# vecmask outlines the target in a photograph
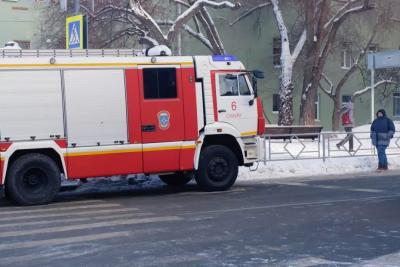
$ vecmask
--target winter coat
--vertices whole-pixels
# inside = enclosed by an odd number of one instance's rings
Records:
[[[351,102],[347,102],[343,103],[341,108],[340,113],[342,116],[342,125],[345,127],[353,127],[354,125],[354,119],[353,114],[354,106],[352,102],[350,101]],[[346,121],[344,120],[344,116],[346,117]]]
[[[384,117],[379,117],[373,121],[372,125],[371,126],[371,136],[372,144],[375,146],[379,145],[380,146],[389,146],[390,142],[390,139],[392,139],[394,135],[395,131],[395,127],[393,121],[387,117],[385,112],[386,111],[382,110],[377,111],[383,113]]]

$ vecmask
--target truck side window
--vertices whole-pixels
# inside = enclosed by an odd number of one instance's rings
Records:
[[[251,92],[249,88],[246,80],[244,75],[240,75],[239,78],[239,87],[240,95],[245,96],[251,95]]]
[[[176,72],[176,68],[145,68],[143,70],[144,92],[144,99],[160,99],[177,98],[177,91]]]
[[[226,75],[220,75],[219,78],[220,95],[223,96],[237,96],[238,94],[238,83],[237,76],[235,75],[228,74]]]

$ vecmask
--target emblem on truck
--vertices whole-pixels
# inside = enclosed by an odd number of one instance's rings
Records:
[[[170,124],[170,113],[167,111],[160,111],[157,115],[159,123],[159,128],[162,130],[167,130],[169,128]]]

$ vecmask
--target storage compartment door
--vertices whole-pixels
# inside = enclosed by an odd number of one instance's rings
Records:
[[[66,70],[64,73],[68,140],[70,146],[96,146],[111,145],[121,143],[127,143],[127,121],[125,91],[125,79],[123,70]]]
[[[45,70],[35,71],[27,71],[0,71],[0,135],[2,142],[6,138],[12,140],[29,140],[34,137],[36,140],[41,139],[48,139],[54,135],[64,136],[63,113],[62,101],[61,78],[60,71]]]

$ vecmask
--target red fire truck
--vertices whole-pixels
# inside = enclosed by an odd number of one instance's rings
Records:
[[[138,56],[134,50],[2,50],[0,55],[0,185],[9,199],[20,205],[33,205],[51,202],[59,191],[61,178],[74,179],[143,173],[160,175],[161,180],[170,185],[184,185],[194,177],[201,188],[209,191],[227,189],[233,185],[238,175],[238,166],[250,166],[264,155],[262,138],[265,124],[261,102],[256,93],[256,78],[260,73],[248,71],[234,56]]]

